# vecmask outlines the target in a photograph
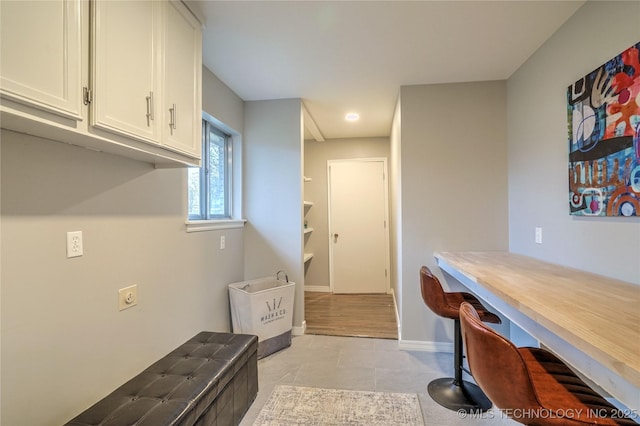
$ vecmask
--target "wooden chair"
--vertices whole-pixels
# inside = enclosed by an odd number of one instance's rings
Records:
[[[475,380],[491,401],[509,417],[521,423],[531,425],[638,425],[634,421],[623,416],[623,412],[617,409],[586,384],[565,364],[549,351],[543,349],[527,347],[518,348],[510,341],[485,325],[472,305],[463,302],[459,310],[463,337],[470,369]]]
[[[442,317],[454,320],[454,377],[436,379],[429,383],[428,392],[431,398],[446,408],[457,411],[462,410],[468,412],[487,411],[491,406],[491,402],[475,384],[463,380],[462,376],[463,370],[463,351],[459,317],[459,306],[464,302],[472,303],[477,309],[484,321],[495,323],[501,323],[500,318],[486,309],[476,297],[469,293],[463,292],[445,292],[437,277],[432,274],[428,267],[422,266],[420,271],[421,291],[424,302],[434,313]]]

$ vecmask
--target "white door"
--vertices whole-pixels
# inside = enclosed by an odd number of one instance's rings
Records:
[[[386,293],[389,287],[388,280],[388,259],[387,204],[386,159],[363,159],[328,161],[329,189],[330,272],[331,287],[334,293]]]

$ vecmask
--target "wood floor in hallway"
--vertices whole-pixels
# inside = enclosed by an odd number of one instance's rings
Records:
[[[392,296],[387,294],[338,294],[315,292],[305,292],[305,308],[306,334],[365,337],[389,339],[398,339],[395,309]]]

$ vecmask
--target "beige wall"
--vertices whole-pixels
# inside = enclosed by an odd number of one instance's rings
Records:
[[[389,228],[390,254],[390,285],[395,297],[398,324],[398,328],[400,332],[399,339],[401,339],[403,298],[400,289],[400,285],[402,282],[402,268],[400,268],[402,256],[402,237],[401,208],[402,204],[401,149],[401,99],[399,95],[397,100],[392,123],[390,142],[389,183],[390,196],[389,199],[389,220],[390,224]]]
[[[244,115],[244,102],[216,76],[205,67],[203,67],[202,76],[203,92],[202,109],[215,118],[229,130],[242,133],[243,129]]]
[[[244,101],[239,97],[210,71],[203,66],[202,75],[203,94],[202,98],[203,102],[202,109],[207,115],[207,119],[212,121],[214,125],[231,136],[232,144],[233,167],[232,174],[232,218],[237,220],[244,219],[242,190],[243,182],[242,168],[243,152],[244,106]]]
[[[304,199],[314,203],[313,207],[308,208],[305,217],[309,225],[315,230],[305,238],[305,251],[314,253],[313,259],[306,265],[305,282],[305,287],[317,291],[329,291],[329,266],[328,191],[327,164],[328,160],[363,158],[389,158],[389,138],[350,138],[348,139],[331,139],[324,142],[313,141],[309,140],[305,141],[304,158],[304,164],[305,176],[313,180],[304,184]]]
[[[570,216],[568,202],[568,150],[566,108],[566,90],[569,85],[640,40],[640,2],[588,2],[549,39],[508,81],[509,223],[510,251],[640,284],[640,218],[594,218]],[[535,244],[535,227],[543,227],[543,244]]]
[[[424,264],[442,277],[433,257],[435,251],[456,250],[506,250],[508,246],[506,115],[506,83],[502,81],[473,83],[411,86],[401,87],[401,151],[396,148],[393,153],[401,156],[401,201],[394,214],[399,215],[401,246],[398,250],[402,281],[399,285],[402,303],[402,340],[410,341],[433,342],[437,350],[438,343],[450,340],[453,327],[451,321],[441,319],[432,314],[422,301],[419,286],[419,268]],[[391,164],[399,162],[395,157]]]
[[[1,167],[1,252],[2,425],[48,425],[64,423],[199,331],[230,331],[227,284],[243,279],[243,229],[190,233],[185,232],[186,206],[186,169],[155,169],[148,164],[3,130],[0,135]],[[83,231],[84,257],[66,259],[66,231]],[[118,288],[138,284],[138,306],[119,312],[117,303]],[[203,92],[214,99],[209,107],[221,107],[215,99],[216,89],[205,83]],[[242,103],[235,102],[227,106],[234,116],[242,115]],[[226,235],[226,250],[218,250],[220,235]]]
[[[290,280],[296,283],[293,323],[295,327],[301,327],[304,320],[304,281],[302,251],[302,213],[303,209],[302,190],[302,167],[303,145],[302,103],[300,99],[286,99],[284,100],[254,101],[245,103],[244,164],[244,186],[243,190],[244,206],[247,222],[245,229],[245,279],[251,279],[275,275],[278,270],[285,270]]]

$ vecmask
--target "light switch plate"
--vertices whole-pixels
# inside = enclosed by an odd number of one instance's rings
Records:
[[[535,230],[535,243],[540,244],[542,244],[542,228],[540,227],[536,227]]]

